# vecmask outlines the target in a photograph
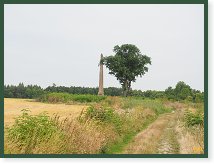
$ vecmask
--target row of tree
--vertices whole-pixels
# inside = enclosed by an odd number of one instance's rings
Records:
[[[25,84],[21,83],[17,86],[11,85],[5,85],[4,88],[4,97],[7,98],[37,98],[42,95],[46,93],[57,92],[63,92],[73,94],[86,94],[97,95],[98,91],[98,88],[82,87],[75,87],[73,86],[69,87],[61,86],[57,86],[54,84],[44,89],[39,86],[35,85],[29,85],[25,86],[23,85]],[[175,88],[169,87],[164,91],[146,90],[148,91],[134,90],[130,90],[129,96],[134,96],[153,99],[160,98],[165,98],[173,100],[186,100],[194,102],[203,102],[204,98],[204,93],[197,90],[193,89],[188,85],[183,82],[178,82]],[[119,96],[123,95],[123,88],[109,87],[104,89],[105,95],[112,96]]]
[[[130,92],[131,96],[139,96],[152,99],[159,98],[166,98],[170,100],[174,100],[178,101],[182,100],[186,100],[194,102],[203,102],[204,100],[204,92],[202,92],[198,90],[193,89],[188,85],[181,81],[176,84],[175,88],[169,87],[164,91],[162,91],[148,90],[143,92],[140,90],[133,90]]]
[[[44,94],[54,92],[63,92],[73,94],[86,94],[97,95],[98,91],[98,88],[82,87],[77,87],[73,86],[69,87],[61,86],[56,86],[54,83],[52,86],[48,86],[48,87],[44,89],[37,85],[26,85],[26,86],[22,83],[18,83],[20,84],[16,86],[14,85],[5,85],[4,88],[4,97],[7,98],[28,98],[32,99],[33,98],[37,98]],[[113,87],[109,87],[104,89],[105,91],[105,95],[112,96],[118,96],[122,95],[122,89],[120,88]]]
[[[165,91],[165,93],[168,99],[181,100],[187,100],[195,102],[203,102],[204,100],[204,92],[201,92],[198,90],[193,89],[188,85],[181,81],[177,83],[175,88],[173,89],[172,87],[168,87]]]
[[[28,99],[36,98],[40,96],[45,93],[44,88],[43,90],[40,86],[34,85],[30,85],[24,86],[24,84],[20,82],[18,86],[12,85],[5,85],[4,88],[4,97],[7,98],[30,98]]]
[[[88,94],[97,95],[98,93],[98,87],[94,88],[86,87],[77,87],[73,86],[69,87],[61,86],[56,86],[54,83],[53,86],[50,86],[43,90],[46,92],[64,92],[72,94]],[[109,88],[104,88],[105,95],[112,96],[118,96],[122,95],[122,91],[123,92],[121,88],[111,87],[107,87]]]

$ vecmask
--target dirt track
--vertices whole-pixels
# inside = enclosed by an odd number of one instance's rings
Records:
[[[162,115],[146,129],[138,134],[133,140],[132,142],[127,145],[122,153],[125,154],[151,154],[155,153],[156,155],[157,153],[164,154],[171,154],[178,153],[179,149],[175,135],[175,130],[174,130],[176,122],[175,115],[175,113],[168,113]]]
[[[135,136],[133,140],[124,148],[123,154],[203,154],[203,134],[204,132],[199,129],[194,134],[190,132],[188,128],[185,128],[183,123],[184,111],[188,109],[192,111],[193,109],[183,105],[174,103],[174,105],[176,110],[172,112],[161,115],[151,124],[144,130]]]

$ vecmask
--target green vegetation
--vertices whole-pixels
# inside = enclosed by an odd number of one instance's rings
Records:
[[[135,98],[129,97],[131,98],[127,98],[123,99],[123,108],[125,109],[139,107],[143,106],[142,107],[151,109],[158,115],[163,113],[170,112],[173,110],[170,108],[165,107],[163,103],[165,101],[160,99],[153,100],[149,99]]]
[[[140,50],[134,45],[130,44],[124,44],[120,46],[116,45],[113,50],[115,54],[116,55],[105,57],[103,58],[101,62],[102,63],[110,70],[109,74],[114,75],[119,81],[122,86],[123,91],[123,95],[126,96],[129,94],[131,87],[131,82],[135,82],[136,81],[136,77],[140,76],[141,78],[147,71],[148,73],[148,69],[147,65],[152,63],[150,57],[141,54]]]
[[[188,127],[200,125],[203,126],[204,124],[204,113],[201,111],[197,110],[196,112],[188,111],[186,111],[184,119],[185,119],[185,123]]]
[[[86,102],[99,102],[105,99],[107,97],[105,96],[89,95],[79,95],[64,93],[47,93],[49,94],[42,95],[39,99],[39,101],[51,103],[67,103],[72,102],[74,101],[83,103]]]
[[[46,142],[54,135],[60,134],[60,132],[57,128],[56,124],[52,121],[51,120],[49,116],[48,116],[44,113],[34,116],[30,115],[28,110],[22,110],[22,115],[17,117],[15,121],[15,124],[7,129],[6,138],[7,136],[8,140],[14,144],[17,151],[27,154],[33,153],[34,148],[42,143]]]
[[[181,81],[177,83],[175,88],[173,89],[172,87],[168,87],[165,91],[166,97],[169,99],[176,100],[180,101],[178,100],[185,100],[190,101],[195,103],[199,103],[204,101],[204,93],[197,90],[193,89],[188,85]]]
[[[4,86],[4,97],[7,98],[30,98],[28,99],[36,98],[44,94],[45,92],[41,87],[36,85],[31,85],[25,86],[23,85],[25,84],[21,83],[20,82],[18,86],[10,85]]]
[[[51,86],[46,87],[48,88],[43,89],[40,87],[36,85],[28,85],[26,86],[22,83],[20,83],[16,86],[12,85],[5,85],[4,88],[4,97],[7,98],[27,98],[32,99],[37,98],[44,94],[49,93],[60,93],[79,94],[84,94],[97,95],[98,92],[98,88],[82,87],[78,87],[72,86],[68,87],[62,86],[57,86],[54,84]],[[121,88],[111,87],[107,87],[109,88],[104,88],[105,92],[105,95],[112,96],[118,96],[122,95],[122,90]]]
[[[71,86],[71,87],[60,86],[56,86],[55,84],[44,89],[36,85],[32,85],[24,86],[22,82],[17,86],[10,85],[4,86],[4,97],[7,98],[31,98],[29,99],[35,98],[33,99],[38,98],[46,94],[55,93],[67,93],[73,95],[97,95],[98,91],[98,88],[76,87]],[[169,87],[164,91],[146,90],[148,91],[135,90],[131,90],[130,88],[129,95],[132,97],[137,97],[145,99],[166,99],[176,101],[186,101],[196,103],[200,103],[204,101],[204,93],[200,91],[193,89],[188,85],[183,82],[178,82],[175,88]],[[122,88],[108,87],[110,88],[104,88],[106,97],[107,96],[121,96],[123,91]]]

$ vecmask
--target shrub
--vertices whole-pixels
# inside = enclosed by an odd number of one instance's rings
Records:
[[[101,107],[97,109],[92,106],[90,106],[87,110],[85,114],[85,117],[88,118],[98,120],[103,122],[107,122],[111,121],[112,118],[114,114],[113,115],[113,110],[110,108],[106,108],[108,109]]]
[[[26,154],[32,153],[32,151],[35,147],[37,145],[43,142],[47,142],[52,136],[54,133],[56,136],[56,132],[58,131],[57,127],[54,123],[54,122],[50,120],[48,116],[44,113],[35,116],[29,115],[29,111],[24,109],[23,111],[22,109],[23,114],[15,119],[15,124],[11,127],[8,128],[7,135],[8,139],[13,143],[19,147],[21,152],[23,151]]]
[[[121,118],[118,113],[115,112],[112,108],[100,106],[89,106],[86,111],[79,116],[80,120],[84,121],[88,120],[92,120],[98,123],[108,124],[107,126],[111,124],[116,130],[118,132],[120,131],[122,126],[121,119]]]
[[[71,100],[81,102],[99,102],[105,99],[107,97],[103,96],[91,95],[72,95],[71,98]]]
[[[195,102],[198,103],[203,102],[204,101],[204,97],[203,93],[196,93],[195,98]]]
[[[193,97],[192,96],[188,96],[186,99],[186,101],[192,102],[193,101]]]
[[[186,111],[185,114],[185,118],[184,116],[185,122],[185,123],[188,127],[198,125],[203,125],[204,123],[204,115],[203,113],[198,111],[194,113],[190,111]]]

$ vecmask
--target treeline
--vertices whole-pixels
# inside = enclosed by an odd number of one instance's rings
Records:
[[[193,102],[203,102],[204,100],[204,92],[202,92],[198,90],[193,89],[188,85],[181,81],[180,81],[176,84],[175,88],[169,87],[164,91],[162,91],[148,90],[143,92],[140,90],[132,90],[131,92],[131,96],[139,96],[152,99],[159,98],[166,98],[170,100],[180,101],[181,100],[185,100]]]
[[[18,86],[12,85],[5,85],[4,88],[4,97],[7,98],[27,98],[31,99],[33,98],[37,98],[44,94],[45,93],[44,88],[43,90],[40,86],[36,85],[29,85],[25,86],[23,85],[25,84],[21,83],[20,82]]]
[[[44,89],[37,85],[26,85],[26,86],[22,83],[18,83],[20,84],[16,86],[14,85],[5,85],[4,88],[4,97],[7,98],[28,98],[32,99],[33,98],[37,98],[44,94],[49,93],[53,93],[55,92],[60,93],[79,94],[84,94],[97,95],[98,91],[98,88],[82,87],[77,87],[73,86],[69,87],[61,86],[56,86],[54,83],[52,86],[48,86],[48,87]],[[104,88],[105,92],[105,95],[110,96],[118,96],[122,95],[122,90],[121,88],[111,87],[107,87],[109,88]]]
[[[98,87],[94,88],[86,87],[77,87],[73,86],[69,87],[61,86],[56,86],[54,83],[53,86],[49,86],[44,90],[47,92],[64,92],[72,94],[88,94],[97,95],[98,93]],[[104,88],[105,95],[110,96],[118,96],[122,95],[122,90],[123,92],[122,88],[110,87],[106,88]]]
[[[204,93],[199,91],[199,90],[192,89],[190,86],[181,81],[177,83],[175,88],[169,87],[165,90],[165,94],[166,94],[168,99],[181,100],[186,100],[196,102],[203,102],[204,100]]]
[[[59,93],[80,94],[84,94],[97,95],[98,92],[98,88],[82,87],[75,87],[73,86],[69,87],[61,86],[57,86],[54,84],[44,89],[39,86],[35,85],[29,85],[25,86],[23,85],[25,84],[21,83],[17,86],[11,85],[5,85],[4,88],[4,97],[7,98],[37,98],[47,93],[53,93],[55,92]],[[198,90],[193,89],[188,85],[181,81],[177,83],[175,88],[169,87],[164,91],[149,90],[145,91],[137,90],[131,90],[129,96],[134,96],[138,97],[154,99],[159,98],[164,98],[177,101],[184,100],[195,102],[203,102],[204,100],[204,93]],[[110,87],[106,88],[104,88],[104,91],[105,95],[110,96],[121,96],[123,91],[122,88]]]

